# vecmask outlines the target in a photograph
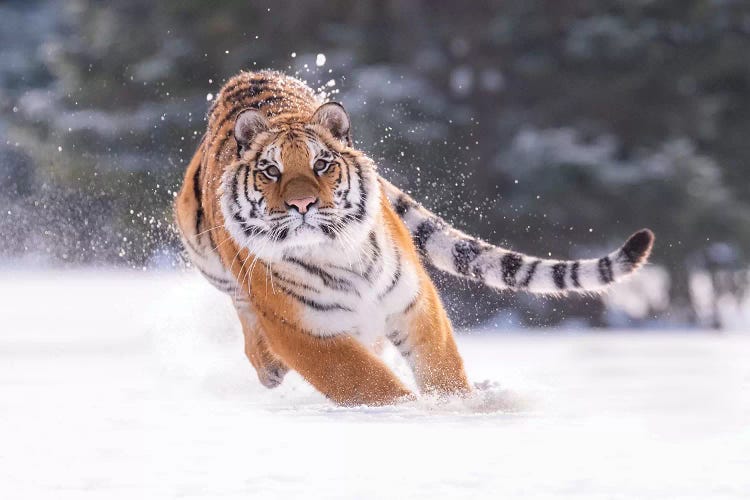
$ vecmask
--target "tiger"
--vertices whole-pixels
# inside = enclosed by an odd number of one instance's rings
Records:
[[[502,290],[518,290],[534,294],[597,293],[632,273],[648,260],[655,236],[648,228],[634,233],[620,248],[601,258],[568,261],[537,258],[497,246],[459,231],[380,175],[373,160],[353,145],[350,116],[341,103],[325,100],[300,79],[273,70],[242,72],[227,80],[213,101],[207,115],[207,128],[188,166],[174,206],[176,222],[190,262],[215,287],[230,296],[243,330],[245,353],[264,387],[276,388],[292,369],[332,402],[343,406],[392,404],[429,394],[439,397],[469,396],[472,392],[446,310],[425,265]],[[379,341],[393,344],[413,373],[416,391],[408,389],[371,346]]]

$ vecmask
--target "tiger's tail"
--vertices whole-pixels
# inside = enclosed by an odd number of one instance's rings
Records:
[[[423,207],[409,196],[383,179],[383,187],[392,207],[405,223],[423,257],[440,270],[486,284],[497,289],[523,290],[535,294],[563,294],[567,292],[594,293],[602,290],[631,274],[648,260],[654,241],[654,234],[648,229],[643,229],[633,234],[620,248],[601,258],[568,261],[537,258],[492,245],[464,233],[452,227],[442,219]]]

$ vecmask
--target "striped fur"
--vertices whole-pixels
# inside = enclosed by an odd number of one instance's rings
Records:
[[[631,272],[646,259],[653,238],[650,232],[637,233],[621,250],[597,261],[543,261],[492,246],[458,232],[379,176],[371,159],[352,147],[348,114],[336,103],[321,103],[305,83],[277,72],[239,73],[224,86],[209,111],[207,131],[187,169],[175,206],[176,220],[191,261],[214,286],[231,296],[243,328],[246,354],[264,385],[275,388],[291,368],[339,404],[386,404],[413,396],[366,346],[386,337],[411,365],[420,391],[444,394],[467,394],[469,387],[453,337],[451,325],[436,290],[421,262],[426,259],[440,268],[500,288],[524,289],[536,293],[597,290]]]
[[[393,207],[414,237],[415,244],[424,258],[438,268],[449,273],[484,283],[496,289],[520,290],[537,294],[596,293],[631,274],[646,262],[651,251],[654,239],[653,233],[647,229],[640,230],[629,237],[622,247],[601,258],[570,261],[537,258],[492,245],[464,233],[454,228],[387,181],[382,181],[384,189]]]

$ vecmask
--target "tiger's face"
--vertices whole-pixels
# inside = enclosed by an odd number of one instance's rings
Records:
[[[294,123],[272,128],[262,113],[255,110],[243,111],[236,120],[235,131],[239,158],[227,168],[222,180],[221,205],[226,227],[235,241],[255,255],[268,260],[280,259],[287,250],[294,248],[324,249],[328,246],[350,247],[365,238],[374,224],[380,205],[377,176],[371,160],[351,147],[348,116],[342,107],[334,102],[322,105],[308,123]]]

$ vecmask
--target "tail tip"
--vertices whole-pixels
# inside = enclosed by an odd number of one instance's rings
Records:
[[[622,248],[622,252],[634,267],[641,264],[647,260],[651,252],[655,238],[654,233],[649,229],[643,229],[630,236]]]

